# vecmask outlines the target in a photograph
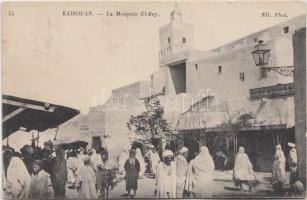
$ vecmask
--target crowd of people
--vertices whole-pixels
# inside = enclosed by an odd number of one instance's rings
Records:
[[[154,178],[156,183],[154,193],[157,198],[204,198],[213,197],[216,185],[214,178],[215,163],[206,146],[202,146],[194,159],[188,159],[189,151],[188,147],[183,147],[176,153],[168,149],[163,152],[158,151],[153,145],[150,145],[146,153],[142,154],[142,149],[133,147],[128,151],[123,151],[118,160],[118,165],[114,168],[109,167],[107,163],[108,159],[108,152],[104,149],[95,150],[91,148],[87,149],[86,146],[75,148],[68,148],[61,145],[53,146],[52,141],[44,142],[44,148],[41,149],[34,145],[26,145],[20,150],[21,154],[14,151],[13,149],[5,147],[3,151],[3,196],[9,199],[34,199],[65,198],[66,188],[72,189],[77,191],[80,198],[91,198],[108,197],[108,191],[115,185],[116,177],[116,170],[123,175],[126,185],[127,197],[132,198],[137,197],[138,183],[139,179],[143,177],[146,171],[150,178]],[[301,195],[304,190],[304,186],[299,180],[299,176],[297,166],[297,155],[294,143],[288,143],[291,148],[288,159],[290,171],[290,179],[289,177],[290,190],[285,190],[284,185],[286,182],[286,164],[287,160],[282,149],[281,145],[277,145],[272,164],[272,188],[275,193],[280,196],[289,195],[293,196]],[[255,186],[259,182],[244,147],[240,147],[234,161],[233,174],[234,185],[240,190],[253,191]]]
[[[183,146],[176,157],[171,150],[166,150],[162,153],[162,157],[161,159],[156,149],[151,145],[149,150],[145,156],[149,161],[149,168],[152,175],[156,181],[156,188],[155,193],[157,198],[176,198],[191,197],[200,198],[207,197],[211,195],[212,188],[214,188],[213,175],[214,167],[214,163],[207,147],[205,146],[201,147],[199,154],[192,160],[188,163],[187,159],[188,157],[188,148],[184,147]],[[140,153],[140,149],[131,148],[128,156],[126,151],[124,151],[119,160],[119,169],[125,173],[126,189],[128,193],[128,196],[132,198],[136,196],[136,192],[138,187],[138,178],[143,175],[142,167],[144,170],[145,164],[144,159]]]
[[[299,196],[303,193],[304,189],[304,185],[303,184],[299,179],[299,172],[297,168],[297,155],[296,151],[295,144],[291,143],[288,143],[289,147],[291,148],[289,153],[288,162],[290,170],[290,175],[289,179],[290,191],[286,192],[283,189],[283,185],[285,184],[286,180],[286,159],[283,151],[281,145],[277,145],[273,163],[272,168],[272,186],[273,190],[276,194],[280,194],[292,196]]]
[[[283,186],[286,182],[286,159],[283,151],[281,145],[277,144],[275,153],[273,157],[272,170],[272,178],[271,180],[273,192],[278,196],[301,196],[304,190],[303,183],[299,179],[298,171],[297,166],[297,155],[295,147],[295,144],[291,143],[287,143],[291,149],[289,155],[288,161],[290,169],[290,176],[289,180],[290,190],[285,190]],[[248,186],[248,191],[253,191],[254,187],[259,181],[258,181],[254,171],[253,172],[253,167],[245,151],[244,147],[239,147],[239,151],[235,159],[233,174],[233,178],[235,185],[242,189],[244,185]]]
[[[162,154],[161,158],[152,144],[149,151],[145,155],[148,161],[149,168],[152,175],[156,180],[156,188],[155,193],[157,198],[201,198],[212,197],[215,190],[216,184],[213,180],[213,173],[215,168],[215,164],[206,146],[202,146],[199,152],[195,158],[188,162],[189,151],[187,147],[183,147],[175,154],[170,150],[165,150]],[[282,187],[286,181],[286,159],[282,150],[281,145],[277,145],[272,166],[272,188],[274,193],[279,196],[300,196],[304,190],[304,185],[298,180],[297,159],[295,144],[289,143],[291,147],[288,161],[290,168],[290,190],[286,190]],[[143,171],[145,163],[140,150],[132,148],[129,152],[125,151],[120,158],[120,169],[125,173],[126,187],[129,197],[135,197],[137,188],[138,178],[143,175]],[[233,174],[234,185],[240,190],[252,192],[259,181],[253,169],[253,165],[245,151],[244,147],[240,147],[234,161]]]
[[[2,175],[3,197],[9,199],[40,199],[65,198],[66,188],[76,189],[80,198],[97,198],[101,196],[107,195],[108,188],[114,186],[115,171],[107,166],[107,153],[103,148],[97,153],[95,149],[86,149],[86,147],[81,147],[77,149],[66,149],[63,145],[53,146],[52,141],[44,142],[44,147],[42,150],[34,144],[30,145],[25,145],[20,151],[21,153],[15,152],[13,148],[3,147],[3,170]]]

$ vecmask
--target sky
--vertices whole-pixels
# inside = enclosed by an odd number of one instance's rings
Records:
[[[51,2],[7,2],[2,5],[2,93],[72,107],[79,110],[86,115],[95,98],[101,104],[107,99],[113,89],[141,80],[150,80],[150,75],[159,69],[159,27],[169,23],[170,13],[174,7],[174,2]],[[305,14],[305,5],[301,2],[236,2],[232,1],[224,2],[220,1],[216,2],[196,2],[179,1],[178,6],[182,13],[183,21],[194,25],[194,48],[202,50],[209,50],[223,45],[232,41],[300,15]],[[107,12],[140,12],[144,11],[158,13],[158,17],[126,17],[106,16]],[[74,16],[62,16],[63,11],[70,11],[72,10],[92,11],[95,15],[90,17]],[[278,17],[265,18],[260,16],[262,12],[277,13],[287,13],[288,18]],[[14,16],[8,14],[13,11]]]

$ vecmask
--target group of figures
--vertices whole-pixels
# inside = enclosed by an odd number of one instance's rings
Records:
[[[38,199],[65,198],[66,187],[77,190],[80,198],[98,198],[99,194],[103,195],[107,194],[108,188],[114,186],[115,170],[106,166],[107,152],[101,151],[97,154],[95,149],[88,149],[84,148],[74,149],[64,149],[62,145],[54,146],[51,141],[44,142],[44,148],[40,149],[34,145],[25,145],[21,150],[21,155],[10,148],[4,148],[3,153],[2,190],[3,197],[7,199]]]
[[[104,197],[108,197],[109,193],[109,189],[114,187],[116,178],[116,174],[115,169],[107,164],[107,153],[104,149],[98,152],[94,149],[90,149],[88,150],[81,148],[76,152],[80,152],[77,154],[73,151],[68,151],[67,163],[68,173],[68,188],[73,189],[77,189],[80,198],[98,198],[99,196]]]
[[[299,196],[303,194],[304,188],[303,183],[299,181],[299,178],[297,166],[297,155],[294,143],[288,143],[291,148],[289,155],[288,161],[290,169],[290,176],[289,180],[290,190],[286,191],[283,186],[286,181],[286,159],[283,151],[281,145],[276,145],[276,150],[274,156],[272,167],[272,180],[271,180],[273,192],[278,196]],[[245,151],[244,147],[239,147],[239,151],[237,155],[235,160],[233,174],[233,178],[235,185],[242,189],[244,185],[248,185],[249,191],[253,191],[254,186],[258,183],[257,178],[253,170],[253,167]]]
[[[155,193],[157,198],[177,198],[190,197],[201,198],[211,196],[211,191],[213,191],[214,185],[213,179],[214,163],[207,147],[206,146],[202,146],[198,155],[189,163],[187,162],[188,152],[188,148],[184,147],[179,151],[179,155],[175,156],[171,150],[165,150],[162,154],[162,161],[154,148],[147,152],[146,157],[149,157],[151,171],[156,180],[156,189]],[[129,152],[129,158],[126,159],[123,166],[125,173],[126,188],[129,197],[135,197],[138,183],[139,174],[143,175],[142,167],[144,160],[139,154],[140,150],[132,148]]]
[[[98,151],[84,147],[79,148],[69,149],[62,145],[53,146],[52,141],[44,142],[44,148],[40,149],[34,145],[25,145],[21,150],[21,154],[17,153],[12,148],[5,147],[3,153],[3,158],[2,185],[4,198],[11,199],[34,199],[65,198],[66,188],[76,190],[79,198],[89,198],[108,197],[108,191],[114,187],[116,183],[116,168],[118,167],[120,173],[123,173],[128,197],[134,198],[138,189],[138,180],[144,176],[145,171],[149,172],[151,178],[155,178],[156,183],[156,187],[154,192],[157,198],[204,198],[213,197],[216,190],[216,183],[213,179],[214,176],[215,164],[206,146],[202,146],[198,154],[193,159],[188,162],[189,148],[183,147],[175,154],[170,150],[166,150],[160,154],[152,144],[150,148],[144,156],[139,148],[132,148],[127,152],[122,154],[119,158],[118,166],[112,167],[108,166],[108,154],[106,150],[102,149]],[[304,191],[304,187],[303,183],[299,181],[299,172],[297,168],[297,155],[294,143],[288,143],[291,148],[288,159],[290,174],[289,182],[290,188],[285,190],[286,176],[286,164],[287,160],[282,149],[281,145],[277,145],[272,166],[272,189],[279,196],[289,195],[290,196],[300,196]],[[254,171],[248,156],[245,152],[244,147],[239,147],[239,150],[235,158],[233,170],[233,180],[236,187],[243,190],[248,187],[247,191],[253,191],[256,184],[259,182]]]
[[[156,188],[155,193],[157,198],[204,198],[213,197],[216,185],[213,179],[215,166],[214,162],[206,146],[202,146],[197,156],[189,162],[187,161],[189,149],[183,146],[176,157],[171,150],[164,150],[161,161],[156,149],[152,147],[146,155],[149,159],[152,173],[156,180]],[[297,165],[297,157],[295,145],[290,143],[291,148],[288,161],[290,168],[290,190],[283,189],[283,185],[286,181],[285,165],[286,161],[284,154],[280,145],[277,144],[272,167],[272,189],[277,196],[300,196],[304,190],[304,186],[299,180]],[[243,147],[239,147],[239,150],[235,158],[233,170],[233,177],[234,185],[241,190],[252,192],[259,181],[255,173],[251,162]],[[139,175],[142,176],[144,172],[144,161],[140,149],[131,149],[129,158],[122,160],[122,168],[125,172],[126,188],[129,197],[134,198],[136,193]]]
[[[292,143],[288,143],[288,144],[291,148],[288,159],[288,162],[290,170],[290,176],[289,180],[290,190],[285,192],[283,188],[283,186],[286,181],[286,159],[283,151],[281,145],[277,145],[273,163],[272,168],[272,186],[275,193],[279,195],[288,196],[301,196],[304,190],[304,186],[303,184],[299,179],[299,171],[297,167],[297,154],[295,146],[296,145]]]

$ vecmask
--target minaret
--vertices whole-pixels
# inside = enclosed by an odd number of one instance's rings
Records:
[[[182,23],[182,18],[181,11],[178,7],[177,2],[175,3],[175,7],[173,11],[171,12],[170,17],[170,22],[173,23]]]
[[[163,64],[164,60],[168,57],[182,52],[185,51],[191,50],[193,47],[193,25],[184,23],[182,19],[182,15],[181,11],[178,6],[176,2],[174,8],[170,15],[170,23],[160,28],[159,32],[160,42],[160,63]]]

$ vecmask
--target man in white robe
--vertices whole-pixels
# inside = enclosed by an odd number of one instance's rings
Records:
[[[140,169],[139,176],[142,177],[144,175],[145,171],[145,161],[140,149],[138,147],[136,150],[136,159],[139,161],[140,165]]]
[[[200,149],[200,153],[192,160],[190,162],[188,168],[185,186],[185,190],[190,193],[193,194],[194,197],[199,198],[212,197],[214,189],[215,189],[215,184],[213,181],[213,175],[215,166],[212,158],[207,147],[203,145]]]
[[[146,156],[150,161],[150,158],[152,154],[154,149],[154,145],[150,144],[152,145],[149,145],[149,149],[146,154]]]
[[[68,153],[68,157],[66,161],[67,165],[68,175],[68,181],[69,185],[74,185],[75,183],[76,172],[78,168],[78,162],[77,157],[74,156],[72,152],[73,151],[69,151]]]
[[[277,194],[282,193],[283,187],[283,185],[285,181],[285,170],[284,166],[285,166],[284,160],[284,156],[282,152],[278,150],[276,150],[272,167],[272,185],[273,191],[277,193]]]
[[[76,183],[77,189],[79,193],[79,198],[89,198],[93,199],[94,198],[98,198],[98,194],[96,190],[95,183],[96,185],[96,177],[92,166],[91,165],[91,160],[89,156],[85,155],[84,158],[84,164],[78,170],[76,179]]]
[[[27,169],[23,161],[23,160],[18,157],[12,157],[7,170],[7,181],[11,184],[12,188],[12,197],[15,199],[25,199],[29,198],[30,183],[31,179]]]
[[[290,142],[287,144],[291,147],[289,155],[289,160],[290,174],[290,178],[289,182],[291,186],[292,185],[297,181],[298,175],[297,165],[298,161],[297,156],[296,147],[294,143],[290,143]]]
[[[160,163],[160,158],[156,150],[157,149],[153,149],[151,154],[150,159],[152,171],[152,173],[154,176],[155,177],[158,164]]]
[[[97,154],[95,149],[91,149],[90,152],[91,163],[93,167],[95,172],[99,171],[98,170],[98,165],[102,165],[103,166],[104,164],[100,155],[101,154]]]
[[[278,144],[276,147],[276,152],[274,153],[279,154],[281,161],[285,168],[285,163],[286,161],[284,153],[282,149],[281,145]]]
[[[176,198],[176,164],[173,160],[174,156],[173,152],[171,150],[167,150],[162,154],[163,160],[164,161],[160,163],[157,168],[156,176],[157,186],[157,198]]]
[[[129,154],[127,150],[125,149],[124,149],[119,158],[118,164],[119,168],[119,172],[124,174],[125,177],[125,169],[124,167],[125,163],[129,157]]]
[[[253,188],[253,183],[257,181],[257,179],[251,163],[249,159],[247,153],[246,155],[244,147],[239,147],[239,151],[235,159],[235,161],[233,173],[233,177],[235,184],[236,185],[243,189],[243,184],[248,185],[250,192]]]
[[[183,146],[179,152],[179,155],[176,160],[176,170],[177,174],[176,193],[177,198],[183,198],[185,182],[187,173],[188,165],[188,163],[186,159],[188,156],[188,148],[184,147]]]
[[[77,156],[78,165],[78,169],[82,166],[84,165],[84,159],[86,156],[84,153],[84,149],[82,148],[79,149],[79,154]]]

